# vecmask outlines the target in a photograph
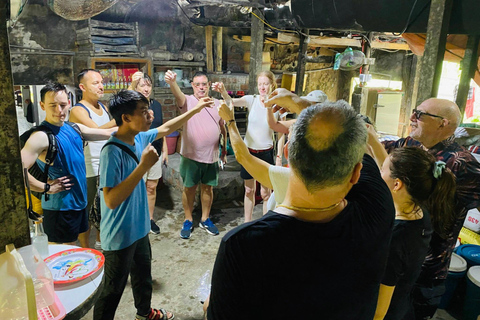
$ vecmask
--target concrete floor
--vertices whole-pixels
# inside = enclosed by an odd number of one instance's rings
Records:
[[[175,313],[175,319],[184,320],[198,320],[203,319],[203,313],[202,306],[195,294],[202,276],[208,270],[212,271],[215,258],[221,238],[226,232],[243,223],[243,205],[234,201],[228,203],[214,204],[211,214],[211,219],[219,229],[220,235],[214,237],[198,227],[201,214],[197,209],[194,215],[194,228],[191,238],[187,240],[181,239],[179,234],[184,218],[180,192],[175,189],[160,185],[157,196],[157,202],[154,216],[162,232],[158,235],[150,235],[153,259],[152,264],[152,274],[154,281],[154,287],[152,301],[152,308],[164,308]],[[116,313],[116,319],[135,319],[135,309],[130,284],[128,283],[123,295]],[[262,205],[257,205],[254,210],[254,219],[262,216]],[[89,320],[93,319],[93,308],[82,319]],[[95,232],[91,232],[91,244],[93,245]]]

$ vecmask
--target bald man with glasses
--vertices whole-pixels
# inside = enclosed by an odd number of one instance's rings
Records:
[[[412,146],[422,147],[441,161],[445,162],[447,167],[453,172],[456,177],[457,188],[456,195],[458,200],[455,209],[455,219],[450,230],[446,230],[449,235],[444,239],[435,231],[432,237],[428,253],[422,266],[422,270],[413,293],[415,319],[428,319],[433,316],[440,302],[441,297],[445,290],[445,280],[447,276],[451,255],[468,210],[480,207],[480,165],[469,151],[455,142],[454,133],[461,121],[461,114],[457,105],[449,100],[432,98],[425,101],[413,110],[410,119],[411,131],[409,137],[400,139],[396,141],[387,141],[383,142],[388,153],[397,147]]]

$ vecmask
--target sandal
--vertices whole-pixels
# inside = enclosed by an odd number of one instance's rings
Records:
[[[137,315],[136,320],[144,320],[142,319],[151,320],[173,320],[175,317],[175,315],[171,312],[168,312],[164,309],[160,308],[161,309],[157,309],[151,308],[151,310],[149,314],[143,317],[141,317]],[[167,317],[169,313],[171,314],[171,317]]]

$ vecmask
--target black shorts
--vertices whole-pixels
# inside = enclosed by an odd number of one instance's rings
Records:
[[[86,209],[80,210],[73,210],[63,211],[49,210],[43,209],[44,217],[44,230],[48,237],[48,242],[64,243],[73,242],[77,240],[79,234],[88,231],[88,215]]]
[[[274,151],[272,147],[270,150],[258,152],[255,153],[250,150],[250,154],[254,155],[253,156],[263,160],[270,164],[274,165]],[[253,177],[247,172],[243,166],[241,166],[240,173],[241,178],[245,180],[253,179]]]

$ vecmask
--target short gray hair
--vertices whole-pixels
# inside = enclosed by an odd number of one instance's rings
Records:
[[[367,132],[365,122],[347,102],[341,100],[336,102],[326,102],[309,107],[301,112],[294,126],[288,149],[289,153],[289,162],[294,172],[303,182],[310,193],[320,189],[341,184],[350,176],[356,164],[361,161],[366,150]],[[338,131],[325,134],[321,128],[313,127],[312,120],[319,117],[329,116],[333,116],[338,125]],[[323,134],[318,135],[319,131]]]

